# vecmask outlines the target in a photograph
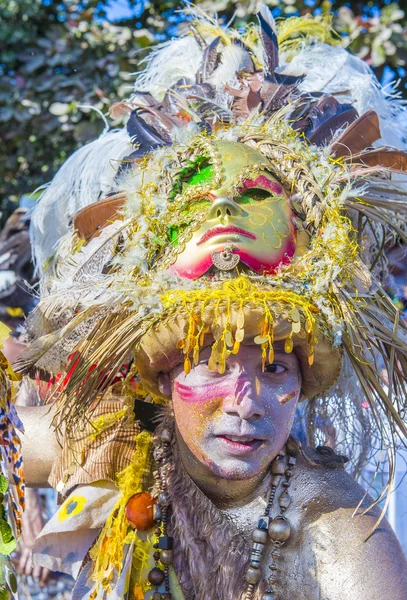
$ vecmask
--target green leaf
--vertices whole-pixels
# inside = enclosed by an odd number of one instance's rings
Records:
[[[8,542],[9,543],[0,542],[0,554],[8,556],[9,555],[16,549],[17,545],[17,541],[13,538],[13,539]]]
[[[2,474],[0,474],[0,493],[5,494],[7,491],[9,486],[8,485],[8,481],[6,477]]]

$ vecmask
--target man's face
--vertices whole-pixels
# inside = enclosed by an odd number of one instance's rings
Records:
[[[171,373],[172,396],[176,425],[179,433],[187,446],[197,459],[219,477],[234,480],[252,477],[263,472],[285,443],[290,431],[301,389],[301,378],[298,360],[294,353],[288,354],[276,348],[274,362],[262,372],[261,353],[258,346],[250,345],[240,347],[239,353],[228,358],[225,374],[209,371],[207,363],[210,354],[209,349],[203,351],[198,365],[193,368],[189,374],[185,374],[180,365]]]
[[[259,153],[242,144],[230,142],[217,142],[216,147],[222,160],[222,167],[224,171],[224,180],[221,187],[212,190],[192,204],[191,211],[198,210],[207,214],[206,220],[193,235],[173,266],[178,275],[191,279],[199,278],[213,265],[213,253],[222,253],[228,248],[240,258],[241,263],[258,273],[273,273],[281,263],[288,264],[294,255],[296,248],[296,234],[292,220],[293,213],[285,190],[267,170],[268,161]],[[205,183],[210,185],[213,174],[212,166],[205,167],[190,179],[189,186]],[[241,175],[249,168],[256,166],[254,175],[241,179]],[[235,184],[239,181],[239,186],[235,189]]]

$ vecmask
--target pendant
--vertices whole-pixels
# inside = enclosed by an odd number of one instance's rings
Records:
[[[232,270],[237,266],[240,261],[240,256],[237,254],[233,254],[233,245],[226,245],[224,250],[221,252],[216,252],[212,253],[212,259],[213,265],[217,268],[222,271],[228,271]]]

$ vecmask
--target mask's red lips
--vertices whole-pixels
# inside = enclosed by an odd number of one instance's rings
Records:
[[[202,244],[213,237],[220,235],[231,234],[235,234],[255,240],[258,238],[255,234],[235,226],[228,226],[224,227],[218,226],[211,229],[204,233],[204,234],[201,238],[197,243],[197,245]]]

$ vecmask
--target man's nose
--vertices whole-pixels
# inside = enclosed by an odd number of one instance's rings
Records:
[[[233,200],[227,197],[219,197],[213,203],[209,212],[208,217],[209,219],[218,218],[222,218],[234,216],[243,216],[244,212],[240,206],[236,204]]]
[[[249,420],[264,417],[266,413],[264,403],[261,398],[260,394],[255,390],[256,386],[251,382],[247,381],[236,390],[235,393],[227,397],[224,402],[224,409],[225,413],[238,417],[243,420]]]

